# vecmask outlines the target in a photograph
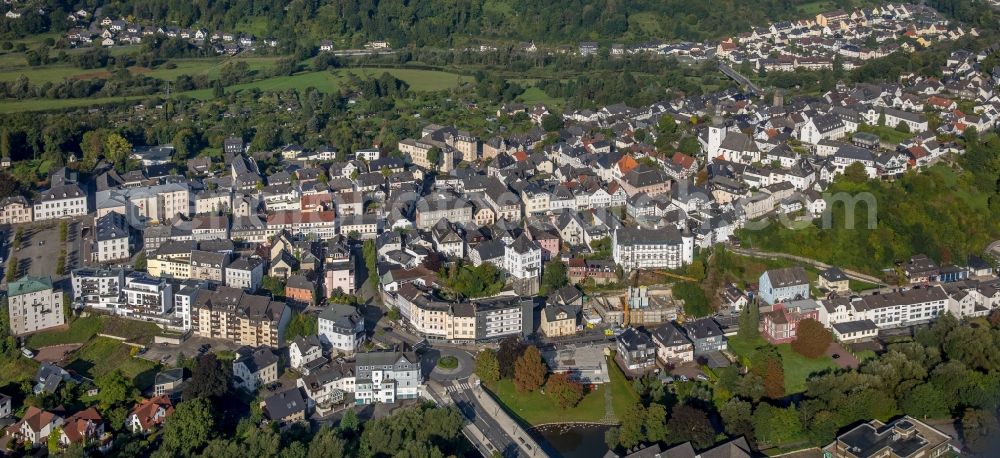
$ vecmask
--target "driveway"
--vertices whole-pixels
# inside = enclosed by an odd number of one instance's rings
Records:
[[[155,362],[160,362],[163,357],[167,358],[163,364],[170,366],[175,365],[178,357],[182,353],[188,358],[193,358],[199,355],[199,349],[202,345],[207,344],[211,346],[208,352],[212,353],[220,351],[234,351],[240,346],[234,342],[217,339],[210,339],[196,336],[192,336],[179,345],[163,344],[152,344],[147,347],[147,351],[139,357]]]
[[[848,351],[838,342],[832,342],[826,351],[826,355],[831,357],[836,365],[842,369],[856,369],[859,365],[859,361],[852,353]]]

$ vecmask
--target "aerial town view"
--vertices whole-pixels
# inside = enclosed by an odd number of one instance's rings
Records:
[[[0,456],[211,458],[429,457],[704,458],[933,458],[1000,457],[1000,0],[452,0],[4,0],[0,5]]]

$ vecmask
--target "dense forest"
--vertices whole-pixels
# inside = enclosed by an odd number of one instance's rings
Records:
[[[359,44],[369,40],[384,39],[396,45],[453,45],[468,37],[494,38],[552,43],[573,43],[580,40],[706,39],[747,30],[753,25],[802,16],[798,7],[812,0],[778,0],[693,2],[681,0],[557,0],[542,2],[531,0],[461,0],[446,2],[431,0],[234,0],[221,1],[199,0],[180,2],[165,0],[85,1],[47,0],[48,10],[62,12],[80,7],[103,6],[102,14],[165,23],[181,27],[198,26],[213,30],[232,30],[271,35],[289,42],[314,42],[320,39],[341,39],[350,44]],[[49,25],[47,17],[33,17],[31,29],[5,20],[0,30],[16,34],[35,33]],[[835,0],[833,4],[845,8],[868,2],[856,0]]]
[[[995,153],[1000,146],[1000,139],[994,133],[980,139],[974,132],[967,132],[967,152],[957,162],[961,168],[940,164],[920,173],[912,172],[893,182],[869,181],[862,171],[848,169],[828,190],[829,195],[871,196],[877,218],[876,227],[867,227],[868,204],[858,203],[849,215],[843,202],[829,206],[830,229],[822,229],[822,218],[804,229],[799,230],[773,225],[766,230],[743,230],[740,238],[753,247],[805,256],[838,265],[874,272],[915,254],[924,253],[943,263],[965,263],[969,254],[980,254],[987,244],[1000,237],[1000,157]],[[846,223],[848,217],[853,217],[853,228]]]

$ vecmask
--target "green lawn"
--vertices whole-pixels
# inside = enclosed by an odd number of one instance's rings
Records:
[[[97,337],[86,344],[73,354],[73,358],[66,367],[92,379],[116,370],[120,370],[128,377],[132,378],[136,386],[140,389],[144,389],[152,385],[158,366],[152,362],[140,358],[132,357],[130,352],[132,347],[116,340],[102,337]]]
[[[19,352],[7,355],[0,356],[0,387],[9,394],[13,393],[13,390],[5,389],[8,385],[17,385],[26,380],[30,380],[34,378],[39,367],[39,363],[33,360],[21,356]]]
[[[29,337],[28,346],[35,349],[47,346],[74,343],[84,343],[95,337],[99,333],[121,337],[127,340],[149,344],[154,336],[161,334],[161,329],[157,324],[124,319],[119,317],[91,314],[90,316],[78,318],[69,324],[69,330],[56,330],[39,332]]]
[[[252,82],[226,87],[226,92],[254,89],[265,91],[303,90],[309,87],[314,87],[326,93],[337,90],[350,72],[362,76],[379,77],[383,72],[387,72],[408,83],[414,91],[434,91],[452,88],[464,82],[472,81],[472,77],[446,72],[429,70],[409,69],[354,68],[338,70],[334,72],[304,72],[289,76],[274,77]],[[6,113],[73,108],[147,99],[150,96],[129,96],[127,97],[109,97],[66,99],[52,99],[6,100],[0,103],[0,113]],[[173,93],[177,97],[189,97],[205,100],[214,98],[211,88]],[[186,68],[211,74],[219,70],[202,63],[190,65]],[[264,66],[263,62],[258,62],[254,65]],[[167,70],[154,70],[154,72],[167,72]]]
[[[538,391],[527,393],[518,393],[512,380],[505,379],[493,384],[490,390],[511,415],[517,418],[523,423],[529,425],[538,425],[547,423],[576,421],[581,422],[596,422],[601,420],[605,415],[603,386],[599,386],[592,391],[588,392],[577,406],[569,409],[562,409],[549,397]]]
[[[550,96],[542,90],[536,87],[529,87],[517,98],[522,102],[529,105],[538,104],[545,105],[550,107],[555,106],[561,106],[565,103],[565,99],[552,97]]]
[[[30,336],[27,343],[28,346],[35,349],[48,346],[72,343],[82,343],[88,341],[98,333],[102,327],[102,315],[91,314],[91,316],[79,318],[70,323],[68,330],[55,330],[39,332]]]
[[[640,399],[634,391],[631,384],[611,357],[608,361],[611,382],[603,384],[588,392],[576,407],[569,409],[562,409],[550,398],[539,391],[528,393],[518,393],[512,380],[504,379],[488,387],[490,391],[499,402],[513,416],[526,425],[537,425],[558,422],[600,422],[605,416],[605,390],[611,390],[613,408],[617,417],[622,418],[630,407]]]
[[[806,387],[805,383],[809,375],[816,372],[837,368],[831,357],[825,356],[815,359],[809,359],[797,353],[792,349],[790,344],[782,344],[777,346],[778,351],[781,356],[784,373],[786,394],[792,394],[804,391]],[[755,349],[768,344],[762,337],[750,340],[741,338],[737,336],[729,337],[728,344],[729,348],[736,354],[742,357],[749,358]]]
[[[884,141],[897,144],[907,140],[913,137],[913,133],[908,133],[897,131],[894,127],[896,126],[880,126],[876,125],[874,126],[867,126],[859,127],[859,130],[876,134]]]
[[[632,385],[614,360],[614,353],[607,362],[609,368],[610,384],[612,392],[612,402],[616,417],[620,419],[627,413],[629,408],[636,403],[640,399],[638,395],[634,390]]]

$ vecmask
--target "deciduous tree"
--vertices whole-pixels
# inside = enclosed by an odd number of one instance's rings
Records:
[[[702,410],[693,406],[684,404],[678,404],[672,409],[669,422],[667,424],[667,442],[675,444],[690,441],[696,450],[710,447],[714,442],[715,431],[710,422],[706,413]]]
[[[520,392],[528,392],[537,390],[544,384],[546,375],[546,369],[538,348],[532,345],[527,347],[523,353],[516,361],[514,371],[514,381],[516,389]]]
[[[564,373],[558,373],[550,375],[545,384],[545,394],[556,400],[557,404],[564,409],[576,406],[584,396],[584,387],[578,382],[570,379],[568,375]]]
[[[500,380],[500,367],[496,351],[490,348],[486,348],[479,351],[476,356],[475,365],[475,373],[483,382],[492,383]]]
[[[807,318],[799,322],[796,333],[796,338],[791,344],[792,348],[798,353],[808,358],[817,358],[824,355],[833,340],[832,333],[822,325],[818,320]]]

